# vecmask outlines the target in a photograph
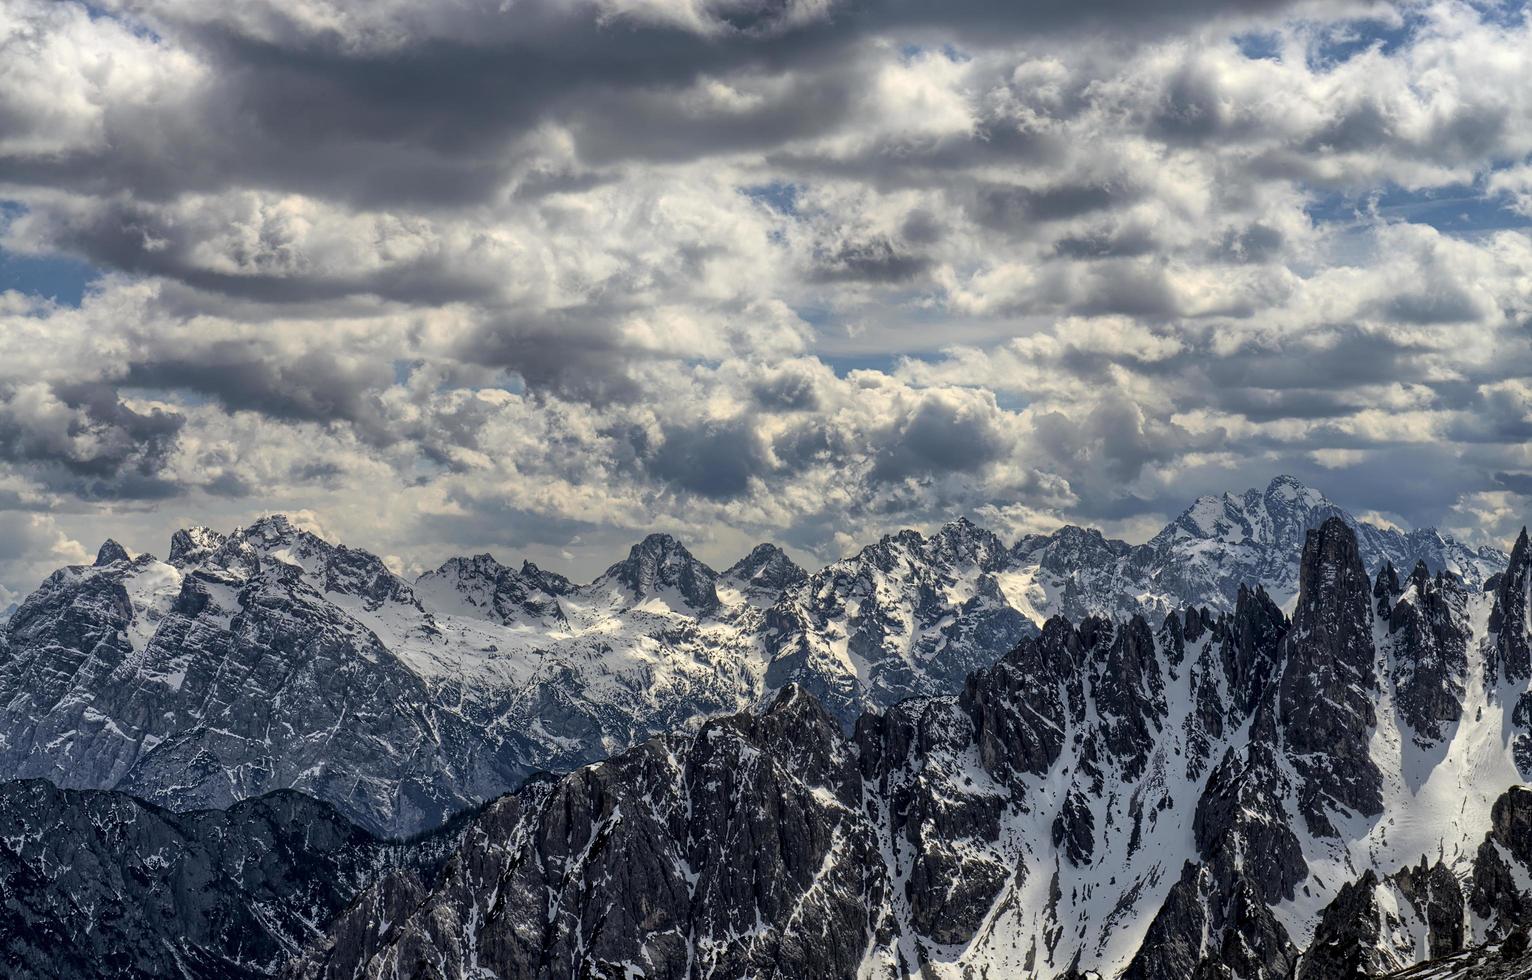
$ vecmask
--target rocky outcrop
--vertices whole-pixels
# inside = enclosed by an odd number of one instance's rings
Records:
[[[1529,543],[1527,531],[1524,527],[1513,548],[1509,565],[1497,581],[1489,625],[1495,643],[1490,668],[1492,676],[1503,679],[1514,688],[1523,688],[1514,694],[1513,721],[1517,729],[1513,737],[1516,763],[1524,778],[1532,781],[1532,693],[1524,689],[1532,671],[1532,609],[1532,547]]]
[[[381,841],[347,823],[333,808],[291,791],[243,802],[227,810],[174,814],[118,793],[65,791],[39,780],[0,784],[0,890],[6,911],[0,918],[0,956],[7,976],[23,980],[134,977],[252,978],[270,975],[308,943],[374,878],[395,866],[428,876],[451,842],[443,839],[398,846]]]
[[[441,824],[448,816],[520,782],[532,769],[515,738],[479,726],[434,699],[426,684],[331,597],[344,595],[362,608],[414,603],[412,594],[368,555],[310,545],[284,524],[270,522],[224,544],[198,567],[179,570],[147,556],[89,570],[61,570],[23,605],[7,626],[13,655],[0,666],[0,770],[11,777],[41,777],[70,788],[115,788],[180,809],[222,806],[280,789],[296,788],[332,803],[375,833],[400,833]]]
[[[769,689],[801,684],[849,727],[870,703],[884,708],[910,696],[947,694],[961,687],[969,674],[987,665],[1038,629],[1006,594],[1000,579],[1007,565],[1006,548],[996,536],[962,519],[927,537],[910,530],[889,537],[817,572],[784,595],[764,613],[761,638],[771,652],[764,679]]]
[[[678,597],[685,606],[700,614],[710,614],[718,609],[720,602],[716,591],[717,573],[693,557],[689,551],[669,534],[651,534],[631,549],[628,558],[610,567],[593,588],[599,588],[607,582],[625,589],[634,604],[654,598]]]
[[[1497,936],[1532,927],[1532,897],[1522,885],[1532,871],[1532,789],[1523,786],[1510,788],[1495,802],[1491,815],[1491,826],[1475,856],[1468,908],[1485,923],[1488,934]]]
[[[1369,753],[1369,735],[1377,720],[1374,708],[1379,681],[1374,668],[1370,583],[1352,531],[1340,518],[1330,518],[1319,529],[1309,532],[1303,551],[1298,604],[1281,653],[1284,663],[1277,704],[1277,723],[1299,780],[1299,805],[1311,832],[1336,837],[1331,815],[1336,809],[1373,817],[1382,812],[1381,775]]]
[[[1442,740],[1461,717],[1466,686],[1467,652],[1470,634],[1465,612],[1470,595],[1452,574],[1439,572],[1433,577],[1423,563],[1418,563],[1403,586],[1380,575],[1373,592],[1387,625],[1397,705],[1420,745]]]
[[[475,820],[437,886],[410,915],[385,923],[373,912],[371,932],[352,915],[342,922],[347,930],[291,967],[290,976],[469,976],[558,977],[639,971],[643,976],[849,976],[855,972],[878,924],[874,917],[886,887],[876,843],[861,815],[859,775],[847,738],[817,703],[790,688],[762,714],[710,722],[691,740],[662,739],[558,781],[543,781],[491,806]],[[414,887],[409,879],[384,885],[367,904],[378,908]],[[331,967],[338,962],[360,966],[341,975]]]
[[[1532,676],[1532,623],[1529,619],[1529,592],[1532,588],[1532,547],[1529,543],[1527,530],[1524,526],[1514,545],[1505,572],[1496,579],[1495,601],[1489,625],[1495,641],[1495,655],[1493,670],[1508,680],[1524,680]]]
[[[778,546],[768,543],[762,543],[753,548],[750,553],[727,569],[721,576],[724,581],[738,589],[753,603],[769,605],[785,592],[803,583],[808,577],[807,572],[797,564]]]

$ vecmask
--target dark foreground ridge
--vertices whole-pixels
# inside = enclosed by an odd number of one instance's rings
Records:
[[[334,808],[296,792],[283,791],[215,810],[177,814],[112,791],[62,791],[41,779],[0,784],[0,960],[10,978],[175,977],[250,978],[270,976],[352,902],[365,885],[391,870],[408,869],[429,879],[455,841],[455,828],[403,844],[381,841],[346,821]]]

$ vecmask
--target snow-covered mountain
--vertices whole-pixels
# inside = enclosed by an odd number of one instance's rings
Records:
[[[1160,622],[1055,619],[950,697],[912,699],[860,719],[851,737],[804,687],[786,686],[766,710],[709,721],[697,733],[669,735],[559,779],[542,780],[483,809],[433,888],[409,872],[385,877],[285,974],[290,977],[399,977],[430,963],[430,976],[873,977],[1119,977],[1147,980],[1224,977],[1277,980],[1378,976],[1486,943],[1498,963],[1532,922],[1532,716],[1529,598],[1532,555],[1524,534],[1491,591],[1468,591],[1454,576],[1365,570],[1355,531],[1334,518],[1306,535],[1292,619],[1261,589],[1239,591],[1233,612],[1181,611]]]
[[[1488,547],[1472,548],[1432,528],[1405,532],[1356,520],[1317,491],[1288,476],[1279,476],[1264,489],[1201,497],[1147,543],[1137,546],[1105,538],[1098,532],[1074,527],[1022,539],[1013,550],[1013,593],[1028,604],[1037,618],[1057,613],[1076,618],[1091,615],[1128,615],[1135,611],[1160,614],[1191,604],[1222,611],[1232,609],[1241,586],[1260,583],[1278,604],[1289,609],[1298,589],[1298,559],[1306,532],[1337,516],[1357,533],[1364,563],[1371,573],[1386,562],[1407,570],[1423,560],[1430,571],[1450,570],[1472,589],[1506,565],[1506,553]]]
[[[333,809],[286,792],[202,813],[173,814],[117,793],[61,791],[42,781],[0,784],[0,882],[16,920],[0,930],[0,951],[22,977],[177,974],[191,978],[603,977],[1066,978],[1317,980],[1386,975],[1430,961],[1417,976],[1511,980],[1524,975],[1532,905],[1532,545],[1524,534],[1487,588],[1471,590],[1451,574],[1364,568],[1357,533],[1334,518],[1306,534],[1291,618],[1259,587],[1238,590],[1232,610],[1183,609],[1159,619],[1054,618],[946,695],[909,698],[846,726],[804,684],[788,681],[762,706],[658,737],[563,776],[541,776],[428,837],[389,844],[345,826]],[[273,523],[165,563],[201,583],[249,553],[306,602],[314,581],[371,615],[425,601],[363,559]],[[590,587],[547,582],[571,631],[599,609],[686,609],[694,621],[748,611],[667,540],[647,541]],[[991,568],[1008,549],[960,525],[930,539],[901,535],[804,581],[878,606],[878,586],[910,579],[935,594],[958,588],[928,568]],[[540,600],[520,606],[529,573],[474,558],[452,570],[479,588],[453,591],[470,610],[505,609],[513,622],[557,616]],[[113,598],[112,581],[164,573],[155,561],[104,548],[96,589],[73,592],[71,602]],[[372,701],[326,731],[371,726]],[[257,636],[270,619],[252,614],[230,632]],[[259,661],[270,652],[243,642],[234,651]]]
[[[314,794],[374,832],[409,833],[517,786],[535,770],[567,771],[666,732],[694,729],[706,719],[763,703],[791,682],[813,693],[847,727],[867,708],[886,709],[908,696],[949,694],[1052,616],[1162,614],[1189,605],[1232,611],[1241,581],[1264,583],[1280,603],[1292,601],[1303,534],[1330,515],[1358,528],[1364,560],[1452,569],[1475,587],[1505,556],[1468,549],[1431,531],[1404,533],[1353,522],[1313,491],[1281,477],[1265,490],[1200,500],[1146,545],[1131,546],[1076,527],[1008,545],[965,519],[930,535],[901,531],[811,574],[765,543],[720,575],[668,535],[650,535],[593,582],[582,585],[528,563],[507,567],[488,555],[454,558],[410,583],[393,574],[377,556],[325,541],[276,516],[225,535],[203,527],[176,532],[166,561],[104,543],[93,565],[61,569],[0,625],[0,778],[43,777],[70,788],[120,789],[177,809],[217,806],[288,787]]]

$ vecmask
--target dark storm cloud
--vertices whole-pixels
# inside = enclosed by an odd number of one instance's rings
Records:
[[[822,257],[812,274],[815,280],[823,282],[857,281],[875,283],[902,283],[918,276],[930,268],[931,260],[923,256],[903,252],[887,239],[877,239],[859,243],[846,243],[832,253]]]
[[[63,214],[43,212],[34,233],[64,252],[81,257],[95,266],[148,276],[163,276],[199,290],[263,304],[297,304],[330,301],[363,294],[398,302],[427,305],[489,300],[499,284],[468,275],[447,256],[431,253],[363,273],[316,268],[305,253],[304,243],[272,222],[254,229],[255,243],[232,246],[220,257],[239,271],[210,268],[198,252],[206,250],[207,239],[226,232],[234,217],[214,211],[193,217],[125,198],[110,198],[89,209]]]
[[[505,181],[515,160],[507,144],[545,118],[568,115],[588,99],[598,104],[647,89],[686,84],[702,72],[737,68],[761,47],[749,38],[713,41],[673,29],[607,29],[584,8],[532,2],[499,19],[488,16],[499,4],[468,10],[488,28],[483,37],[427,38],[380,50],[360,48],[338,34],[270,39],[247,37],[230,24],[151,19],[214,65],[215,79],[192,105],[197,117],[172,124],[176,143],[143,140],[128,132],[106,153],[76,153],[50,162],[8,161],[5,171],[13,180],[100,189],[104,180],[154,200],[189,190],[210,190],[233,183],[280,186],[360,204],[460,205],[486,199]]]
[[[279,420],[316,423],[347,422],[354,424],[358,432],[374,442],[389,442],[390,435],[376,401],[376,394],[395,381],[391,370],[377,361],[349,360],[335,351],[325,349],[288,352],[252,341],[216,341],[203,345],[192,344],[183,356],[169,350],[157,358],[131,364],[121,382],[130,387],[187,391],[214,398],[229,411],[252,411]]]
[[[1060,256],[1071,259],[1084,259],[1130,258],[1149,254],[1156,248],[1157,243],[1150,229],[1136,226],[1106,228],[1092,231],[1084,235],[1070,235],[1054,242],[1054,251]]]
[[[1465,443],[1523,443],[1532,441],[1532,393],[1519,385],[1489,385],[1479,390],[1466,411],[1458,414],[1448,428],[1448,435],[1454,440]]]
[[[1488,312],[1471,291],[1456,283],[1434,283],[1421,290],[1408,292],[1390,298],[1379,304],[1379,312],[1382,318],[1395,322],[1426,326],[1477,321],[1483,319]]]
[[[636,363],[656,357],[655,352],[645,352],[624,341],[611,325],[625,310],[600,303],[583,307],[546,313],[507,313],[473,329],[454,345],[453,354],[465,363],[509,370],[523,378],[529,388],[595,404],[634,401],[643,392],[629,370]]]
[[[727,500],[742,496],[749,488],[751,479],[763,474],[768,468],[765,444],[749,420],[743,418],[726,421],[699,423],[666,427],[662,441],[647,464],[652,475],[677,488],[715,500]]]
[[[842,3],[826,18],[792,23],[790,4],[763,4],[747,18],[737,14],[749,5],[715,5],[713,30],[703,35],[631,16],[601,19],[591,6],[544,1],[505,6],[485,1],[447,7],[427,23],[400,23],[404,44],[371,45],[338,31],[316,33],[264,6],[263,33],[243,30],[236,19],[191,19],[164,2],[134,5],[161,37],[194,50],[213,71],[181,118],[145,118],[136,112],[113,118],[110,149],[70,151],[45,160],[23,155],[0,159],[0,171],[8,180],[104,193],[127,189],[148,200],[231,185],[275,186],[366,205],[454,206],[485,200],[505,182],[516,157],[506,150],[544,119],[572,120],[587,161],[650,157],[674,159],[776,144],[824,130],[846,116],[855,84],[846,52],[870,35],[893,32],[995,40],[1050,31],[1144,32],[1215,14],[1265,12],[1285,6],[1283,2],[1077,3]],[[675,111],[672,93],[704,76],[752,72],[783,75],[788,88],[750,112],[699,116]]]
[[[758,406],[767,411],[780,412],[812,411],[820,406],[819,378],[810,371],[789,366],[772,372],[751,384],[751,392]]]
[[[1239,414],[1254,422],[1262,423],[1285,419],[1311,421],[1342,418],[1369,407],[1364,395],[1352,391],[1317,388],[1298,388],[1278,390],[1245,386],[1222,392],[1218,400],[1219,407],[1225,411]]]
[[[976,471],[1000,459],[1008,449],[1007,435],[993,403],[973,400],[959,401],[929,395],[911,412],[874,436],[879,446],[874,453],[871,477],[877,483]]]
[[[1231,261],[1245,263],[1264,263],[1278,257],[1285,242],[1285,237],[1280,230],[1261,223],[1256,222],[1239,229],[1231,229],[1224,235],[1215,254],[1219,257]]]
[[[974,218],[985,226],[1020,233],[1037,223],[1060,221],[1120,206],[1139,198],[1140,192],[1129,186],[1110,183],[1066,183],[1044,188],[998,185],[979,188],[974,209]]]
[[[1532,474],[1521,473],[1496,472],[1493,477],[1495,484],[1513,493],[1523,496],[1532,496]]]
[[[183,489],[163,474],[185,421],[181,415],[156,408],[139,412],[122,401],[115,386],[94,382],[0,388],[0,459],[35,476],[44,486],[89,500],[158,499],[179,494]]]
[[[1204,433],[1194,433],[1172,421],[1147,417],[1139,406],[1118,397],[1101,402],[1085,417],[1077,421],[1057,412],[1046,413],[1036,420],[1038,442],[1068,470],[1080,475],[1079,485],[1105,497],[1107,487],[1137,479],[1146,466],[1180,457],[1190,452],[1216,449],[1223,444],[1226,434],[1221,428]]]
[[[1226,356],[1210,360],[1205,369],[1212,386],[1207,393],[1212,403],[1223,404],[1224,399],[1244,400],[1247,387],[1273,391],[1317,389],[1340,391],[1359,385],[1417,381],[1428,368],[1422,356],[1431,353],[1434,348],[1391,331],[1368,331],[1354,325],[1338,325],[1270,344],[1247,343]]]

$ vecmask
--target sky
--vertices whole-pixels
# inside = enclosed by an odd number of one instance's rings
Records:
[[[1259,485],[1290,472],[1360,515],[1503,545],[1532,511],[1532,35],[1526,3],[1358,3],[1203,0],[436,0],[0,0],[0,607],[108,537],[163,555],[177,526],[232,527],[280,510],[414,573],[456,553],[488,551],[589,577],[650,531],[671,531],[719,567],[768,539],[806,560],[830,561],[885,532],[968,516],[1008,538],[1072,521],[1141,541],[1200,494]]]

